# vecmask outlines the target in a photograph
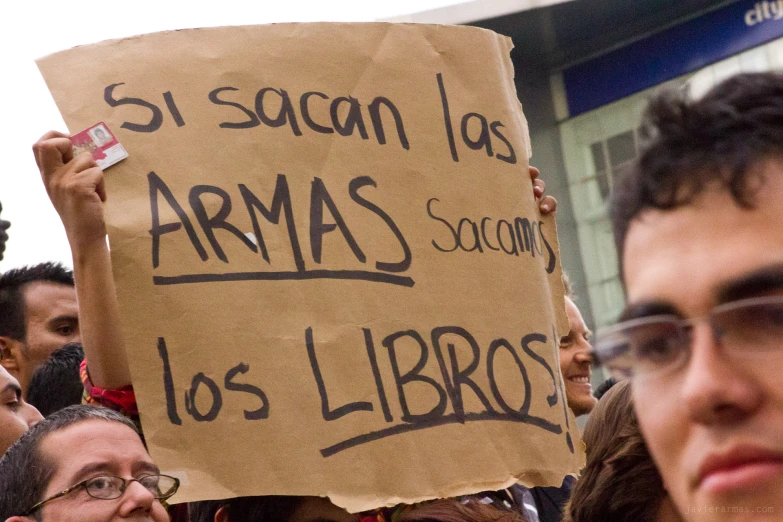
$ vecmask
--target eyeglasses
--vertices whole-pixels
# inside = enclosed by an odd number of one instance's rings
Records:
[[[74,485],[34,505],[20,516],[27,516],[40,508],[45,504],[51,501],[64,496],[82,487],[90,497],[101,500],[110,500],[120,498],[132,482],[137,482],[153,494],[154,498],[160,500],[166,500],[176,493],[180,484],[179,479],[167,475],[154,474],[144,475],[135,479],[125,479],[113,476],[100,476],[85,480]]]
[[[666,374],[681,368],[689,360],[694,324],[707,320],[715,339],[726,353],[742,356],[783,350],[783,296],[770,296],[740,300],[716,306],[707,317],[685,319],[672,315],[651,316],[622,322],[609,329],[598,334],[594,347],[594,354],[598,363],[627,376],[645,377]]]

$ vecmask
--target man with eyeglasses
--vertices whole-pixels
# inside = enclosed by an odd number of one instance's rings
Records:
[[[43,522],[53,521],[106,522],[122,520],[161,522],[170,521],[163,502],[175,494],[180,483],[176,478],[161,474],[150,458],[133,423],[121,414],[109,409],[95,406],[77,405],[56,412],[30,429],[6,453],[0,461],[0,520],[8,522],[38,521]]]
[[[636,412],[645,438],[667,488],[681,514],[688,520],[732,521],[781,520],[783,508],[783,73],[758,73],[733,76],[695,102],[682,94],[665,93],[651,102],[642,128],[648,139],[632,169],[616,183],[611,212],[628,303],[616,327],[600,333],[594,349],[600,363],[631,378]]]

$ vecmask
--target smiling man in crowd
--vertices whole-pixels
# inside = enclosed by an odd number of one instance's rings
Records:
[[[612,216],[628,304],[618,325],[599,337],[595,351],[604,364],[631,375],[635,406],[640,426],[668,490],[682,515],[689,520],[731,521],[779,520],[783,513],[783,241],[783,75],[776,73],[741,74],[726,81],[695,102],[681,94],[667,93],[652,101],[643,126],[648,139],[633,169],[615,185]]]
[[[61,265],[53,263],[43,263],[38,265],[9,270],[0,276],[0,333],[0,363],[20,384],[24,394],[36,368],[46,360],[53,352],[69,342],[80,342],[78,318],[78,309],[72,273]]]
[[[584,415],[591,412],[597,401],[592,394],[592,387],[590,383],[592,359],[591,352],[592,348],[589,342],[590,333],[579,310],[571,297],[565,296],[565,303],[569,326],[569,333],[560,339],[559,361],[562,374],[565,384],[567,403],[576,416]]]

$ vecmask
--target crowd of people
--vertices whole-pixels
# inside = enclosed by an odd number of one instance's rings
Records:
[[[258,496],[170,505],[180,480],[161,473],[146,451],[120,324],[106,236],[103,173],[88,152],[75,156],[68,135],[51,131],[32,147],[46,190],[65,227],[73,257],[73,272],[53,262],[13,269],[0,276],[0,521],[103,521],[120,520],[219,522],[283,521],[300,522],[544,522],[564,520],[570,522],[738,520],[776,520],[783,516],[783,402],[781,335],[783,326],[783,73],[756,73],[733,76],[697,100],[680,91],[666,91],[652,100],[641,125],[646,141],[636,161],[615,183],[610,208],[627,304],[618,322],[591,342],[591,334],[570,292],[565,301],[570,331],[560,339],[560,367],[569,406],[576,416],[590,414],[583,435],[588,461],[578,477],[567,476],[561,487],[523,487],[351,514],[321,497]],[[536,169],[530,170],[532,185],[543,213],[556,210]],[[613,377],[594,392],[590,384],[592,365],[601,363]],[[0,220],[0,260],[7,245],[9,222]]]

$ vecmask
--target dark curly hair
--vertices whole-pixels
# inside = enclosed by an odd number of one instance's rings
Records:
[[[755,195],[763,181],[754,167],[765,160],[783,156],[783,72],[739,74],[726,80],[712,89],[702,99],[692,100],[684,90],[666,90],[651,100],[643,119],[641,132],[643,145],[636,161],[615,183],[610,209],[621,270],[626,236],[632,221],[647,209],[671,210],[689,204],[709,186],[718,184],[726,189],[740,208],[752,208]]]

